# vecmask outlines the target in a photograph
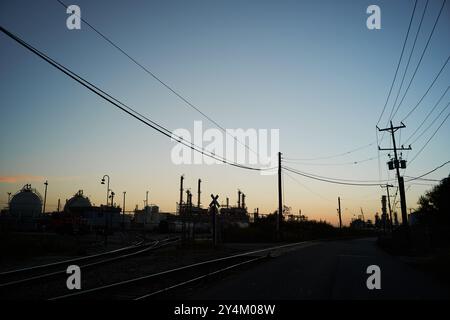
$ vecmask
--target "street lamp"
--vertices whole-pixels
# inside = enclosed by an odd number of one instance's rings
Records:
[[[104,175],[102,179],[101,180],[101,184],[105,185],[105,176],[107,179],[107,185],[106,202],[106,206],[108,206],[109,193],[110,189],[109,187],[110,185],[110,179],[109,175]]]

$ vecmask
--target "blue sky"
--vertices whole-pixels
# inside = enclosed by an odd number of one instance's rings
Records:
[[[308,158],[337,154],[375,141],[375,126],[386,98],[404,40],[414,1],[200,1],[79,1],[67,3],[80,5],[82,16],[205,112],[226,128],[280,129],[280,147],[286,158]],[[174,210],[177,199],[179,174],[185,173],[188,185],[195,191],[197,178],[204,180],[204,195],[217,192],[223,201],[227,195],[234,203],[237,187],[245,191],[249,208],[259,207],[265,212],[276,210],[276,178],[225,166],[176,166],[170,162],[170,151],[173,145],[168,139],[126,116],[2,34],[0,38],[1,123],[0,130],[0,177],[28,175],[32,185],[43,191],[43,180],[49,179],[49,204],[54,207],[59,197],[63,201],[81,188],[98,204],[103,201],[105,190],[99,181],[106,172],[111,176],[112,189],[118,194],[126,190],[129,204],[142,206],[146,190],[150,190],[151,201],[168,211]],[[204,120],[204,127],[213,126],[83,24],[81,30],[67,30],[65,9],[55,0],[29,1],[1,1],[0,8],[0,24],[50,56],[166,127],[192,129],[195,120]],[[285,203],[311,217],[336,222],[336,199],[339,194],[346,209],[346,221],[362,207],[370,214],[380,210],[381,188],[342,187],[296,177],[306,188],[285,177]],[[395,121],[399,121],[420,98],[450,53],[450,4],[447,3],[415,79]],[[376,160],[357,165],[339,166],[320,165],[365,159],[377,155],[376,145],[346,156],[307,164],[290,164],[301,170],[325,176],[349,179],[379,179],[379,168]],[[450,124],[446,122],[424,151],[407,170],[408,175],[419,175],[450,159],[448,143]],[[402,134],[403,139],[411,134],[450,83],[450,69],[448,65],[429,94],[408,120]],[[431,0],[410,66],[415,67],[442,2]],[[373,3],[381,7],[382,30],[368,30],[366,8]],[[22,178],[13,183],[0,182],[0,203],[5,204],[8,190],[14,192],[27,182]],[[412,185],[408,191],[408,207],[414,206],[418,196],[431,186]],[[419,0],[411,33],[415,32],[426,0]],[[413,148],[408,157],[414,157],[442,118]],[[386,156],[381,155],[382,179],[387,177]],[[449,174],[445,167],[429,177],[439,179]],[[450,100],[449,93],[439,106],[438,111]],[[407,42],[407,55],[412,42]]]

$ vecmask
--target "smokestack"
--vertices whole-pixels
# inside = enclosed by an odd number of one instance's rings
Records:
[[[241,192],[242,191],[238,190],[238,208],[242,207],[241,206]]]
[[[255,212],[254,213],[254,221],[256,221],[259,217],[259,208],[256,208]]]
[[[246,208],[245,205],[245,196],[246,198],[245,194],[242,193],[242,208],[245,209]]]
[[[186,196],[187,194],[186,201],[186,205],[189,206],[190,206],[190,190],[186,190]]]
[[[201,200],[199,199],[201,199],[200,194],[201,196],[201,179],[198,179],[198,201],[197,205],[200,209]]]
[[[229,199],[227,196],[226,201],[226,208],[229,208]]]
[[[183,185],[184,175],[181,175],[180,182],[180,192],[179,209],[179,213],[181,213],[182,209],[181,211],[183,199]]]

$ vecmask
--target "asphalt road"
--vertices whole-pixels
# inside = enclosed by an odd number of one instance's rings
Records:
[[[389,255],[377,247],[374,239],[355,239],[357,240],[331,241],[308,244],[297,249],[280,255],[248,269],[237,272],[204,288],[191,292],[190,299],[234,299],[288,299],[397,299],[450,299],[450,289],[446,287],[430,276],[404,263],[401,259]],[[381,270],[381,290],[368,290],[366,283],[369,276],[366,272],[369,265],[378,265]]]

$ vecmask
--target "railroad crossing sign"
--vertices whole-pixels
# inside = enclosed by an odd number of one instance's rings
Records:
[[[217,218],[216,218],[218,211],[218,207],[220,206],[217,200],[219,197],[218,195],[214,196],[212,193],[211,196],[212,200],[209,206],[211,210],[212,216],[212,233],[213,247],[215,248],[217,244],[217,230],[216,232],[217,226]]]
[[[211,194],[211,198],[213,199],[210,204],[209,207],[211,208],[213,207],[218,208],[220,206],[217,200],[219,197],[218,195],[214,196],[215,195]]]

